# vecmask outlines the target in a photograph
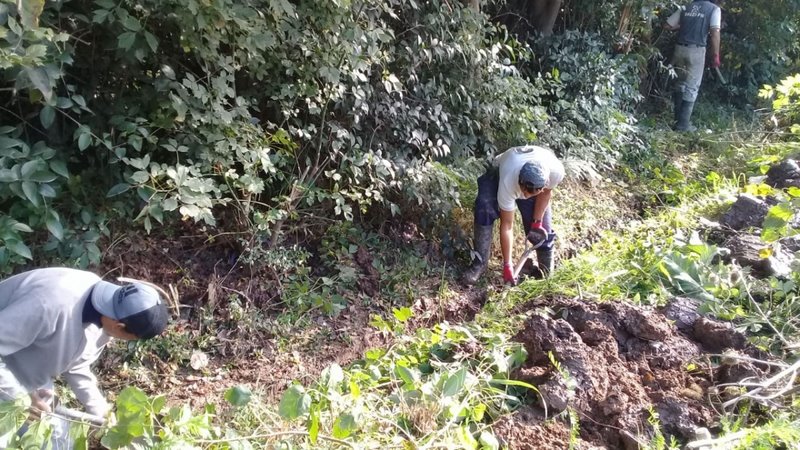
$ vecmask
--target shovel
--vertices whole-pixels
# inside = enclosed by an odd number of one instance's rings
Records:
[[[516,282],[522,269],[528,259],[532,259],[535,250],[544,245],[547,241],[547,232],[540,229],[532,229],[527,235],[525,248],[517,264],[514,269],[513,275]]]
[[[106,422],[104,418],[72,409],[60,405],[55,408],[55,410],[50,414],[56,418],[66,419],[70,421],[75,421],[87,423],[92,426],[100,428],[104,426]]]

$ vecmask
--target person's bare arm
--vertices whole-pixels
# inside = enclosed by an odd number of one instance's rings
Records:
[[[673,31],[680,28],[680,18],[681,10],[679,9],[670,16],[664,24],[664,29]]]
[[[711,59],[713,60],[720,55],[721,34],[719,28],[714,28],[710,30],[711,51],[710,54]]]
[[[504,264],[511,264],[512,258],[513,227],[514,213],[513,211],[507,211],[501,210],[500,215],[500,238],[502,255]]]
[[[552,189],[544,189],[540,194],[536,196],[536,200],[533,215],[533,221],[542,221],[546,210],[550,203],[551,198],[552,194]]]

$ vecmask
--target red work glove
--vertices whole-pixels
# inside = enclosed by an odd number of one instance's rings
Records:
[[[504,282],[509,283],[513,285],[515,284],[515,281],[513,273],[513,268],[511,263],[505,263],[503,267],[503,276]]]
[[[720,62],[720,57],[719,53],[713,56],[710,66],[712,68],[716,68],[720,67],[721,63]]]
[[[532,223],[531,228],[531,229],[542,230],[544,231],[544,228],[541,220],[536,220]]]

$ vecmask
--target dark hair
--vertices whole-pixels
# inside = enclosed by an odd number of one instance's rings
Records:
[[[533,183],[529,182],[519,182],[520,186],[522,190],[528,193],[532,193],[537,190],[543,188],[541,187],[536,187]]]
[[[166,307],[162,302],[148,309],[119,320],[124,325],[126,330],[140,339],[146,340],[161,334],[167,325],[168,319],[168,315]]]

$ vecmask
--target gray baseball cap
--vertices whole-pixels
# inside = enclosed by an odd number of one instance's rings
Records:
[[[140,283],[132,283],[121,286],[101,280],[97,282],[92,291],[91,297],[92,305],[102,315],[126,324],[126,330],[144,340],[158,335],[167,327],[168,315],[165,303],[161,299],[157,291],[151,287]]]
[[[530,184],[537,189],[546,187],[548,178],[550,177],[550,171],[538,162],[526,162],[520,170],[519,177],[519,184]]]

